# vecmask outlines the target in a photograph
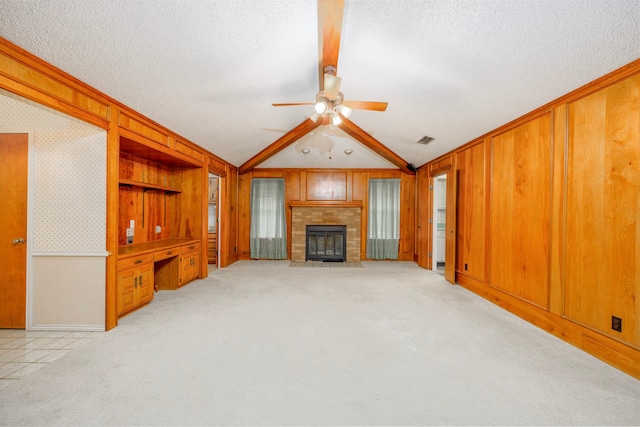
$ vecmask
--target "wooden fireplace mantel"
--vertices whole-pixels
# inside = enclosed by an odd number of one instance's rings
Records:
[[[290,201],[290,208],[299,207],[330,207],[353,208],[362,208],[363,205],[362,201],[336,201],[330,200],[332,201]]]

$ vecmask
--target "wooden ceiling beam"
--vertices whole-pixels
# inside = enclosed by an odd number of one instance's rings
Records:
[[[381,156],[395,165],[404,172],[408,174],[415,175],[415,169],[411,166],[403,159],[354,123],[344,117],[338,127],[355,139]]]
[[[285,134],[280,138],[254,156],[242,165],[239,169],[239,173],[242,174],[253,170],[256,166],[265,161],[307,134],[321,125],[321,121],[314,123],[311,119],[306,119],[300,124]]]

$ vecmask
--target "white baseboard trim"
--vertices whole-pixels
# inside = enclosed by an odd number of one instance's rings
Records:
[[[59,331],[82,332],[105,332],[105,325],[48,325],[44,324],[42,325],[32,325],[26,330],[31,331]]]

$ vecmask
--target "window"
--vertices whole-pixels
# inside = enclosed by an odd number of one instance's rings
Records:
[[[398,255],[400,227],[400,179],[369,179],[369,188],[368,225],[366,255],[368,259],[398,259]]]
[[[286,224],[284,200],[285,187],[283,178],[254,178],[251,185],[251,213],[250,246],[251,258],[258,259],[287,259],[286,233]]]

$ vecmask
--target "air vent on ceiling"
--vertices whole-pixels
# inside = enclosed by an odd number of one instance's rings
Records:
[[[424,144],[425,145],[433,141],[436,138],[425,136],[423,136],[420,140],[416,141],[420,144]]]

